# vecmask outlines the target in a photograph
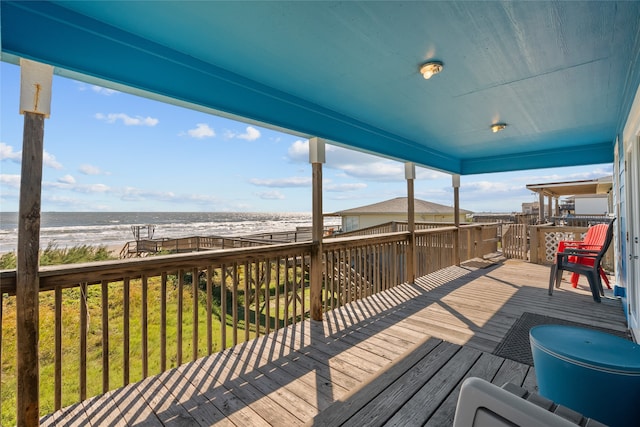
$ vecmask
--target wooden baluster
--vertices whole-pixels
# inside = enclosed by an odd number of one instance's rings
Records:
[[[56,411],[60,409],[62,405],[62,290],[59,286],[54,289],[55,323],[54,340],[55,344],[54,369],[55,373],[54,386],[54,408]]]
[[[141,312],[142,316],[141,323],[142,334],[141,338],[142,350],[142,374],[145,379],[148,375],[148,283],[147,276],[143,275],[141,279],[142,284],[141,307]]]
[[[224,263],[221,268],[221,281],[220,285],[221,287],[220,291],[221,315],[220,323],[221,333],[221,338],[220,349],[226,349],[226,333],[227,327],[226,323],[227,309],[227,288],[226,284],[227,274],[227,269]]]
[[[293,315],[293,324],[295,325],[298,319],[298,260],[297,256],[290,257],[291,261],[291,288],[292,286],[291,298],[293,301],[293,306],[291,307],[291,311]]]
[[[264,297],[265,305],[265,334],[269,334],[271,330],[271,319],[270,304],[271,300],[270,295],[271,275],[272,271],[272,263],[270,258],[265,261],[265,293]]]
[[[244,340],[245,342],[249,340],[250,312],[249,313],[250,296],[249,281],[251,274],[251,270],[250,265],[247,260],[244,264]]]
[[[198,354],[198,311],[199,306],[198,302],[199,284],[199,268],[193,268],[192,273],[192,361],[196,361]]]
[[[301,296],[302,294],[301,303],[301,319],[304,320],[306,313],[306,307],[305,303],[306,299],[306,288],[307,290],[306,282],[306,278],[308,273],[310,278],[310,272],[305,261],[305,255],[303,251],[300,256],[302,268],[301,281]],[[320,298],[322,299],[321,287],[320,289]],[[318,257],[322,260],[323,253]],[[322,273],[320,273],[320,279],[322,279]],[[322,302],[321,300],[320,309],[322,308]],[[318,268],[322,268],[321,266]]]
[[[281,294],[280,290],[281,284],[281,258],[278,256],[275,263],[276,271],[275,270],[276,276],[275,281],[276,286],[275,293],[275,312],[274,316],[275,322],[274,327],[277,331],[280,327],[280,304]]]
[[[329,308],[329,261],[330,263],[329,256],[329,252],[325,249],[323,254],[325,259],[323,273],[324,290],[323,307],[323,312],[327,312]]]
[[[362,252],[363,252],[361,247],[357,247],[355,250],[355,257],[356,255],[354,266],[355,264],[355,277],[357,289],[356,300],[364,298],[364,283],[363,279],[362,258]]]
[[[399,277],[398,270],[398,249],[397,245],[391,243],[391,249],[392,259],[393,261],[391,267],[391,271],[392,273],[391,278],[390,287],[394,287],[398,282]]]
[[[255,274],[253,275],[255,284],[254,288],[253,299],[253,306],[255,307],[253,311],[254,320],[256,328],[256,338],[260,337],[260,297],[262,294],[261,289],[262,285],[260,281],[260,265],[264,266],[264,263],[256,260],[254,266]]]
[[[206,279],[206,305],[207,341],[207,354],[211,355],[213,351],[212,346],[212,288],[213,272],[213,268],[210,264],[207,268]],[[221,301],[221,306],[223,305]]]
[[[383,272],[384,274],[384,289],[388,291],[389,287],[391,270],[391,265],[392,261],[391,259],[391,254],[389,245],[385,243],[386,244],[382,244],[384,256]]]
[[[168,277],[167,272],[162,272],[161,274],[160,317],[160,363],[162,372],[166,371],[167,361],[167,283]]]
[[[335,249],[332,253],[333,270],[332,271],[333,283],[334,299],[334,303],[333,308],[337,308],[342,306],[343,293],[342,284],[343,283],[342,276],[342,269],[341,256],[340,249]]]
[[[130,380],[130,278],[126,277],[123,281],[123,385],[129,384]]]
[[[184,276],[184,270],[180,269],[178,272],[178,286],[177,293],[178,291],[177,306],[177,328],[176,332],[177,346],[177,364],[179,367],[182,363],[182,334],[183,330],[182,326],[183,316],[183,298]]]
[[[2,398],[2,357],[3,339],[2,328],[3,320],[2,322],[3,316],[4,293],[0,292],[0,417],[1,415],[2,401],[1,396]],[[57,380],[57,375],[56,378]]]
[[[373,255],[372,253],[373,261],[372,259],[374,271],[373,275],[375,286],[375,292],[377,293],[381,292],[380,275],[380,245],[374,245],[373,250]]]
[[[101,283],[101,293],[102,299],[101,303],[102,315],[102,372],[103,376],[102,381],[102,392],[105,393],[109,390],[109,324],[108,281],[104,280]]]
[[[351,250],[347,248],[344,252],[345,260],[345,277],[347,290],[346,293],[346,301],[349,302],[354,301],[352,296],[353,292],[352,286],[353,282],[352,278],[351,257]]]
[[[286,328],[289,324],[289,306],[290,300],[289,298],[290,294],[290,290],[289,261],[288,256],[283,256],[284,262],[284,305],[284,325]]]
[[[364,266],[363,271],[364,275],[363,275],[366,287],[365,290],[365,296],[371,296],[373,291],[372,286],[372,273],[371,275],[372,269],[370,263],[371,262],[370,258],[371,254],[371,245],[366,245],[363,250],[364,251],[363,266]]]
[[[238,275],[238,264],[234,262],[233,266],[232,289],[232,311],[233,323],[232,327],[233,339],[233,346],[237,345],[238,341],[238,332],[237,328],[238,324],[238,288],[239,284]]]
[[[87,283],[83,281],[80,285],[81,298],[80,299],[80,375],[80,401],[86,400],[87,382],[86,383],[87,376],[87,325],[87,316],[88,312],[87,305]]]

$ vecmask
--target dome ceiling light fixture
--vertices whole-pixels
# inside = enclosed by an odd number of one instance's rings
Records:
[[[495,133],[496,133],[503,130],[507,127],[507,124],[505,123],[497,123],[490,126],[490,128],[494,134]]]
[[[432,76],[441,72],[443,68],[443,63],[439,61],[431,61],[422,65],[420,69],[420,73],[422,74],[425,79],[430,79]]]

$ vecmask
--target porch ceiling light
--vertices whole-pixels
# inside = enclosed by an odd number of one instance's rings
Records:
[[[494,134],[495,133],[496,133],[503,130],[507,127],[507,124],[505,123],[497,123],[490,126],[490,128]]]
[[[420,69],[420,73],[422,74],[425,79],[430,79],[433,75],[437,74],[442,71],[443,67],[443,63],[439,61],[433,61],[423,64]]]

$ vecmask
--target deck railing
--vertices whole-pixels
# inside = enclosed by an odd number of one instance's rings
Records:
[[[388,222],[359,229],[340,233],[336,236],[342,237],[365,236],[404,231],[408,231],[408,221],[391,221]],[[415,230],[431,229],[436,228],[440,228],[454,225],[454,222],[415,222]]]
[[[559,241],[563,240],[576,241],[582,241],[588,230],[589,227],[541,225],[529,227],[530,240],[531,238],[530,262],[538,264],[545,264],[549,265],[553,263],[558,246]],[[614,245],[611,245],[602,260],[602,264],[605,270],[614,271]]]
[[[120,251],[120,259],[127,258],[145,256],[148,254],[167,253],[185,253],[216,249],[226,249],[251,247],[294,242],[298,242],[301,240],[291,240],[296,238],[301,234],[297,232],[289,233],[275,233],[241,237],[203,236],[194,236],[179,238],[155,239],[146,239],[127,242]]]
[[[43,414],[160,372],[299,321],[309,314],[309,278],[312,243],[306,242],[93,263],[47,267],[40,269],[40,346],[41,410]],[[323,243],[323,307],[325,311],[403,283],[408,276],[406,269],[410,237],[408,231],[364,237],[328,239]],[[8,354],[15,354],[15,271],[2,271],[0,275],[0,293],[2,297],[0,340],[2,344],[2,425],[15,422],[15,402],[8,396],[15,396],[15,371],[9,370]],[[453,264],[456,227],[416,231],[415,243],[416,273],[422,275]],[[461,228],[461,260],[481,255],[481,251],[494,252],[491,241],[497,227],[474,225]]]

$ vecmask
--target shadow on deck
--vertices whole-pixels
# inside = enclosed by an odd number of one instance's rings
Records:
[[[42,425],[252,425],[447,425],[451,423],[461,382],[468,376],[479,376],[500,385],[511,381],[533,391],[536,386],[534,369],[530,366],[495,356],[491,354],[515,321],[525,312],[532,312],[590,325],[623,331],[627,328],[619,300],[604,299],[602,304],[593,303],[587,284],[574,290],[567,283],[551,297],[547,295],[548,267],[517,261],[507,261],[495,265],[473,262],[457,267],[451,267],[418,279],[415,284],[405,284],[325,314],[324,322],[305,321],[205,358],[61,410],[42,419]]]

